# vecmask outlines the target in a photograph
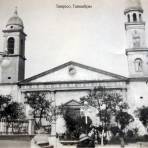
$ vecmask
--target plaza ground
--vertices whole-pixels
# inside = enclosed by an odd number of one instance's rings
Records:
[[[141,146],[138,144],[129,144],[124,146],[126,147],[124,148],[148,148],[148,146]],[[103,146],[98,145],[97,144],[95,148],[121,148],[121,146],[119,145],[106,145],[102,147]],[[63,146],[63,148],[76,148],[76,146],[66,145],[68,146]]]

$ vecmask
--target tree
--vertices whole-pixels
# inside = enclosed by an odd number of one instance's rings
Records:
[[[4,113],[5,109],[8,105],[9,104],[11,103],[12,97],[9,95],[0,95],[0,118],[2,118],[6,115]]]
[[[24,109],[23,104],[13,101],[13,99],[11,95],[0,95],[0,118],[3,118],[7,120],[5,121],[9,121],[19,119],[24,119],[25,117]]]
[[[146,106],[142,106],[142,107],[137,109],[135,112],[136,115],[142,123],[147,130],[148,126],[148,107]]]
[[[84,101],[87,101],[89,105],[95,107],[98,111],[98,115],[100,118],[101,123],[102,121],[102,126],[107,127],[111,124],[111,120],[112,116],[116,116],[118,112],[124,110],[128,109],[128,105],[127,103],[123,101],[123,99],[121,95],[115,92],[107,90],[106,88],[102,87],[97,87],[99,88],[94,88],[89,95],[81,98],[81,102],[84,103]]]
[[[125,143],[124,139],[125,135],[126,134],[127,134],[128,134],[129,130],[128,129],[127,133],[126,133],[125,132],[126,127],[132,122],[135,120],[134,119],[132,115],[131,115],[127,112],[121,110],[117,113],[116,118],[117,119],[115,119],[117,123],[117,125],[119,129],[119,135],[121,143],[121,147],[124,147]]]
[[[127,110],[128,109],[128,105],[125,101],[124,103],[122,96],[120,94],[113,91],[108,90],[104,87],[97,87],[99,88],[94,88],[89,95],[85,96],[81,98],[81,102],[84,104],[85,101],[87,101],[89,105],[94,107],[98,110],[98,114],[96,115],[100,118],[100,122],[102,127],[102,139],[103,137],[104,131],[107,135],[108,130],[109,132],[112,125],[112,121],[113,117],[119,116],[119,112],[120,113]],[[119,120],[121,121],[120,123],[123,121]]]
[[[125,131],[124,130],[130,123],[134,121],[134,120],[133,116],[128,113],[123,111],[119,111],[116,116],[116,121],[121,132]]]
[[[37,131],[39,129],[44,126],[43,125],[42,119],[46,119],[46,122],[47,120],[49,126],[50,126],[53,119],[53,117],[55,114],[55,109],[53,105],[53,103],[54,101],[50,99],[49,100],[45,99],[47,98],[47,93],[45,92],[29,92],[25,94],[26,103],[25,101],[25,103],[29,105],[33,110],[32,113],[35,120],[35,127]]]
[[[8,128],[12,127],[12,132],[13,134],[15,128],[15,131],[20,132],[21,128],[20,130],[21,125],[20,120],[23,120],[24,122],[25,118],[24,108],[23,104],[16,102],[14,102],[12,96],[10,95],[0,95],[0,117],[2,120],[3,118],[6,123],[6,132],[8,132]]]
[[[17,102],[12,102],[14,101],[11,102],[7,105],[2,113],[2,117],[7,119],[6,120],[6,121],[10,121],[19,119],[20,120],[25,119],[25,116],[24,109],[23,105]]]

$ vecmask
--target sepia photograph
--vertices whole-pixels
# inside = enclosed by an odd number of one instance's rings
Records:
[[[12,0],[0,0],[0,102],[0,148],[148,148],[148,24],[148,0]]]

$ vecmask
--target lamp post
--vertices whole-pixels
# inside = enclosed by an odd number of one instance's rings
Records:
[[[88,106],[88,102],[85,101],[84,104],[84,108],[85,106],[84,110],[85,108],[84,113],[85,119],[86,127],[87,129],[88,120],[87,116],[88,117],[87,111],[88,107],[87,104]]]
[[[103,148],[104,144],[104,121],[102,121],[102,128],[101,141],[101,145]],[[100,107],[101,111],[106,110],[106,104],[104,104]]]
[[[88,117],[88,112],[87,114],[88,107],[88,103],[89,102],[85,101],[83,106],[80,108],[80,112],[84,115],[85,119],[86,129],[86,134],[88,134],[87,131]]]

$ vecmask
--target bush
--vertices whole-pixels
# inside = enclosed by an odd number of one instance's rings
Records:
[[[132,130],[128,130],[127,133],[127,137],[130,138],[134,137],[134,134]]]
[[[129,136],[125,137],[125,143],[130,143],[143,142],[148,142],[148,135],[141,136],[137,137],[133,135],[132,137],[132,131],[130,131],[129,130],[128,135]],[[120,144],[120,137],[118,136],[113,136],[109,142],[109,144]],[[130,136],[131,134],[131,138]]]
[[[113,136],[109,142],[109,144],[120,144],[120,137],[118,136]]]
[[[119,134],[119,130],[118,126],[113,126],[115,127],[111,127],[111,129],[110,129],[113,135],[116,136],[117,134],[118,132]]]

